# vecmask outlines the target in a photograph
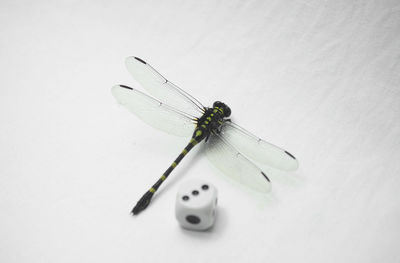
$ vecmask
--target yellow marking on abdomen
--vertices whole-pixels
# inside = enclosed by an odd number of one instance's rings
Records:
[[[177,165],[176,161],[175,163],[174,161],[171,166],[171,167],[175,168]]]
[[[163,175],[162,177],[161,175],[161,179],[163,182],[166,178],[167,177]],[[176,166],[176,165],[175,164],[175,166]]]
[[[182,151],[183,156],[184,155],[186,155],[188,151],[185,149]]]
[[[192,138],[190,142],[193,146],[197,144],[198,142],[196,140]]]
[[[152,193],[155,193],[156,189],[155,190],[153,187],[151,188],[150,189],[149,191]]]

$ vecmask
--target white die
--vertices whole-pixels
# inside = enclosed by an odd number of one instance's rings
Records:
[[[182,184],[178,191],[176,200],[175,213],[177,220],[183,228],[195,230],[205,230],[209,228],[214,224],[216,216],[217,194],[217,189],[209,183],[201,180],[191,180]]]

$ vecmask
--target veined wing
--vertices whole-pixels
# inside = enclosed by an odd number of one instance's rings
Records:
[[[269,192],[271,188],[270,181],[263,171],[256,165],[244,156],[237,150],[226,140],[221,136],[217,134],[212,134],[206,144],[206,153],[209,160],[227,176],[251,188],[260,192]]]
[[[128,70],[132,75],[150,94],[164,103],[179,110],[197,117],[204,113],[204,106],[200,102],[165,78],[152,67],[140,58],[134,57],[128,57],[125,62]]]
[[[289,171],[298,169],[298,162],[294,156],[288,152],[280,148],[261,139],[242,128],[236,124],[227,120],[223,125],[221,131],[225,139],[241,152],[250,158],[261,163],[266,164],[279,169]]]
[[[177,136],[189,137],[192,135],[195,128],[195,121],[192,117],[169,106],[135,89],[122,85],[117,85],[112,88],[112,93],[119,103],[125,106],[129,110],[145,122],[151,126],[158,129]]]

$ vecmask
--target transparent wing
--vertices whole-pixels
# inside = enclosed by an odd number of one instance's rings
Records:
[[[267,192],[271,190],[270,181],[263,171],[252,162],[244,156],[225,140],[224,138],[217,134],[212,134],[206,144],[206,153],[209,160],[227,176],[247,186],[260,192]]]
[[[296,170],[298,167],[298,162],[294,156],[288,152],[280,148],[261,139],[242,128],[236,124],[229,121],[227,121],[223,124],[221,132],[225,140],[227,141],[245,155],[250,158],[261,163],[266,164],[278,169],[290,171],[291,170]]]
[[[128,70],[132,75],[150,94],[164,103],[186,113],[196,117],[204,113],[204,106],[198,101],[190,95],[166,79],[152,67],[144,61],[136,57],[128,57],[126,60],[126,65]]]
[[[188,137],[192,135],[195,128],[195,122],[192,117],[169,106],[135,89],[121,85],[117,85],[112,88],[112,93],[119,103],[125,106],[129,110],[145,122],[153,127],[171,134],[179,136]]]

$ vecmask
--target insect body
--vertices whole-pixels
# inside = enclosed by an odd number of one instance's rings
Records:
[[[197,125],[196,129],[203,130],[206,134],[207,139],[212,133],[220,133],[220,129],[222,124],[223,124],[224,118],[225,118],[229,117],[231,113],[231,109],[225,104],[221,102],[217,101],[213,103],[213,108],[207,108],[204,114],[197,121]]]
[[[132,210],[132,214],[137,214],[146,208],[149,204],[153,195],[174,169],[192,148],[202,141],[206,141],[208,157],[217,168],[241,183],[261,192],[267,192],[270,188],[270,181],[264,172],[247,157],[282,170],[295,170],[298,166],[298,162],[292,154],[253,135],[228,119],[231,114],[230,108],[224,103],[216,101],[211,108],[206,108],[198,101],[162,76],[143,60],[135,57],[128,57],[126,61],[127,68],[138,82],[152,94],[160,100],[151,97],[133,88],[123,85],[114,86],[112,92],[118,101],[144,121],[154,127],[174,135],[191,137],[190,141],[181,153],[152,187],[145,193]]]
[[[153,195],[157,191],[160,186],[166,179],[173,170],[180,162],[190,150],[200,142],[205,139],[207,140],[212,133],[218,133],[221,126],[225,117],[229,117],[231,111],[229,107],[223,103],[218,101],[214,103],[213,108],[207,108],[204,113],[200,118],[196,120],[197,124],[195,130],[189,143],[182,152],[171,165],[164,173],[158,181],[150,188],[138,202],[136,206],[133,208],[132,213],[137,214],[148,206]]]

